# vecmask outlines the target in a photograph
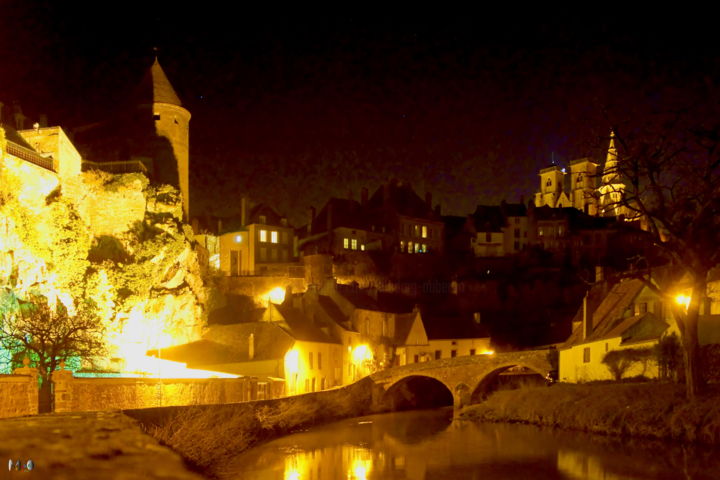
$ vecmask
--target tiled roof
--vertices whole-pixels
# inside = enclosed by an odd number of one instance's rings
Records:
[[[478,205],[475,212],[472,215],[472,217],[476,231],[481,232],[501,232],[506,223],[500,205]]]
[[[446,339],[485,338],[490,336],[486,328],[475,323],[471,317],[459,315],[457,316],[437,316],[423,312],[423,321],[428,338],[433,340]]]
[[[390,210],[400,215],[431,220],[439,220],[439,215],[436,215],[432,208],[425,201],[419,197],[410,185],[399,181],[391,181],[391,182],[378,188],[369,200],[368,205],[370,209]]]
[[[331,336],[329,329],[325,329],[315,324],[314,319],[305,314],[299,309],[293,307],[287,302],[284,304],[275,306],[283,318],[284,322],[279,324],[287,329],[289,335],[298,340],[322,343],[337,343]]]
[[[311,234],[316,234],[328,231],[328,223],[331,229],[344,227],[362,230],[370,230],[367,211],[361,204],[354,200],[337,198],[332,197],[325,205],[312,221]]]

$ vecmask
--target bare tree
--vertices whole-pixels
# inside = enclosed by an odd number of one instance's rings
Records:
[[[103,354],[105,350],[104,331],[102,324],[91,305],[82,305],[75,315],[70,315],[61,302],[57,302],[57,306],[53,309],[44,297],[34,296],[27,302],[20,302],[14,311],[3,311],[0,315],[0,344],[4,349],[17,355],[28,355],[35,364],[41,379],[40,403],[49,409],[51,402],[51,384],[52,374],[62,363],[73,357],[79,357],[88,360]]]
[[[646,113],[636,117],[640,122],[622,122],[614,125],[618,150],[618,156],[615,168],[623,190],[619,203],[628,215],[638,217],[650,235],[655,245],[674,268],[673,281],[666,285],[677,285],[680,280],[688,281],[689,301],[682,305],[674,301],[679,292],[655,287],[670,307],[678,326],[684,351],[687,398],[694,398],[703,388],[699,351],[698,324],[701,308],[707,304],[708,273],[720,263],[720,148],[720,110],[716,101],[707,98],[693,106]]]

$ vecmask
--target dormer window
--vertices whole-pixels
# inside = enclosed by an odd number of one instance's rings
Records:
[[[260,215],[259,218],[259,223],[264,224],[268,223],[267,222],[267,217],[264,215]]]

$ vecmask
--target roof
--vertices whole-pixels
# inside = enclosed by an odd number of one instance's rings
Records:
[[[472,217],[476,231],[485,232],[501,232],[506,223],[503,213],[499,205],[478,205],[475,212],[472,215]]]
[[[290,224],[282,225],[282,220],[287,218],[278,213],[271,207],[263,203],[259,203],[250,210],[248,214],[248,224],[258,223],[261,224],[279,226],[285,226],[290,227]],[[261,222],[260,220],[260,216],[265,216],[265,221]]]
[[[345,199],[333,197],[329,199],[325,205],[315,217],[312,222],[310,234],[317,234],[341,227],[363,230],[369,230],[369,216],[366,209],[357,201],[350,199]]]
[[[154,103],[164,103],[179,106],[183,106],[179,98],[159,63],[156,57],[154,62],[150,68],[146,73],[139,87],[138,94],[138,100],[141,104]]]
[[[282,316],[283,322],[275,322],[287,331],[289,335],[298,340],[321,343],[338,343],[331,337],[330,332],[315,324],[314,319],[299,309],[292,306],[287,302],[281,305],[273,305]]]
[[[371,197],[368,202],[368,207],[372,209],[390,210],[397,214],[409,217],[420,218],[430,220],[440,220],[439,215],[435,213],[430,205],[420,198],[410,185],[401,181],[393,180],[388,183],[378,188]]]
[[[337,292],[350,302],[355,308],[359,308],[367,310],[380,311],[390,313],[406,313],[412,311],[415,303],[413,299],[405,296],[389,292],[379,292],[375,289],[360,289],[353,285],[348,285],[336,284]]]
[[[423,312],[423,321],[428,339],[434,340],[447,339],[486,338],[490,336],[486,328],[474,322],[471,317],[463,315],[453,316],[437,316]]]

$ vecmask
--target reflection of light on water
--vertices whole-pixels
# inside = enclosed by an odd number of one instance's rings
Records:
[[[309,468],[307,454],[304,452],[299,452],[285,458],[285,467],[284,480],[301,480]]]
[[[632,477],[619,476],[606,471],[598,459],[583,453],[567,450],[559,449],[557,453],[557,469],[572,480],[590,479],[617,480],[626,480]]]
[[[347,476],[348,480],[366,480],[372,467],[372,459],[370,450],[363,448],[350,447],[349,456],[349,467]]]

